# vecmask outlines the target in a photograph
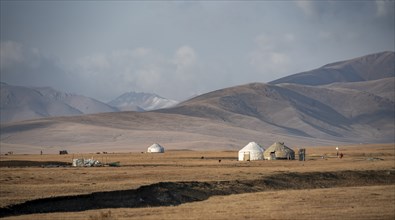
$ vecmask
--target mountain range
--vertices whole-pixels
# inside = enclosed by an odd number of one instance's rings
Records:
[[[53,116],[67,116],[108,112],[114,112],[118,111],[117,109],[94,99],[79,95],[71,94],[60,92],[49,87],[33,88],[9,85],[5,83],[1,83],[1,101],[0,106],[1,122],[7,122],[18,121]]]
[[[107,112],[130,111],[135,111],[139,112],[153,110],[170,107],[175,105],[179,102],[161,97],[155,94],[147,93],[127,92],[106,104],[95,99],[79,95],[61,92],[49,87],[27,87],[10,85],[5,83],[1,83],[1,92],[0,115],[1,123],[12,122],[48,117],[65,116],[91,114]]]
[[[3,124],[1,128],[1,144],[6,149],[37,149],[37,146],[60,146],[76,151],[108,150],[129,151],[143,150],[155,141],[174,149],[237,149],[251,141],[256,141],[264,146],[278,140],[284,141],[292,146],[332,145],[352,143],[361,143],[394,142],[395,94],[395,59],[394,52],[382,52],[326,65],[317,69],[288,76],[268,83],[252,83],[218,90],[201,95],[180,103],[173,107],[146,112],[115,112],[75,116],[50,118]]]

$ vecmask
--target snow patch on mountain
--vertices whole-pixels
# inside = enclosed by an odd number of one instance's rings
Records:
[[[128,92],[121,95],[108,103],[110,105],[117,108],[121,111],[147,111],[159,109],[168,108],[177,105],[178,101],[167,99],[152,93],[134,92]]]

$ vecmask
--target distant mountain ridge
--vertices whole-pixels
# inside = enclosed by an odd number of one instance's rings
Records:
[[[57,117],[2,124],[0,136],[3,151],[20,149],[33,152],[41,146],[65,146],[77,152],[81,150],[92,152],[103,150],[116,149],[126,151],[140,150],[156,141],[173,149],[197,149],[210,150],[217,149],[236,150],[250,141],[255,141],[268,145],[276,141],[283,141],[294,147],[301,146],[333,145],[353,143],[395,143],[395,101],[394,52],[384,52],[326,65],[318,69],[289,76],[270,83],[253,83],[221,89],[197,96],[172,107],[144,112],[116,112],[66,117]],[[36,96],[44,96],[48,99],[65,99],[62,94],[50,93],[46,95],[46,90],[28,91]],[[16,105],[11,93],[5,97],[2,89],[2,104]],[[132,93],[132,98],[125,97],[118,102],[129,104],[136,99]],[[28,100],[29,95],[17,94],[18,100]],[[47,106],[35,101],[34,107]]]
[[[121,111],[147,111],[165,108],[174,106],[179,103],[174,100],[167,99],[155,94],[150,93],[136,92],[128,92],[121,95],[108,103],[110,105],[117,108]]]
[[[11,85],[1,82],[1,101],[0,105],[1,113],[1,123],[19,121],[46,117],[63,116],[70,116],[86,114],[91,114],[108,112],[129,111],[133,111],[140,112],[164,108],[170,107],[176,105],[177,101],[167,99],[151,93],[139,93],[133,92],[125,93],[107,104],[91,98],[80,95],[72,94],[61,92],[49,87],[28,87]]]
[[[26,120],[45,117],[62,116],[67,116],[108,112],[115,112],[119,110],[94,99],[83,96],[61,92],[48,87],[26,87],[9,85],[5,83],[1,83],[1,101],[0,105],[1,123],[6,122]]]
[[[312,70],[291,75],[269,82],[270,84],[291,83],[306,85],[322,85],[343,82],[358,82],[381,79],[391,77],[395,77],[395,52],[381,52],[360,57],[349,60],[337,62],[325,65],[317,69]]]

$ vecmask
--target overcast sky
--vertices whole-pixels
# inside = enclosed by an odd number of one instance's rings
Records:
[[[52,1],[5,1],[1,0],[1,81],[14,85],[33,86],[50,86],[59,90],[88,96],[106,102],[126,92],[135,91],[156,93],[167,98],[182,100],[193,95],[227,87],[253,82],[269,82],[284,76],[316,68],[329,63],[383,51],[394,51],[394,1],[248,1],[187,1],[153,1],[149,2],[137,1]]]

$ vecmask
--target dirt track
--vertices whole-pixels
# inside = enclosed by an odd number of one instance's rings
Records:
[[[395,170],[371,170],[369,171],[349,171],[327,172],[293,173],[282,173],[255,180],[229,181],[193,182],[162,182],[141,187],[137,189],[105,192],[97,192],[90,194],[71,196],[65,196],[33,200],[3,208],[0,208],[0,217],[38,213],[65,212],[71,212],[105,208],[129,208],[179,205],[183,203],[207,200],[210,196],[219,195],[227,195],[254,192],[258,192],[274,190],[326,188],[354,186],[386,185],[391,184],[395,184]]]

